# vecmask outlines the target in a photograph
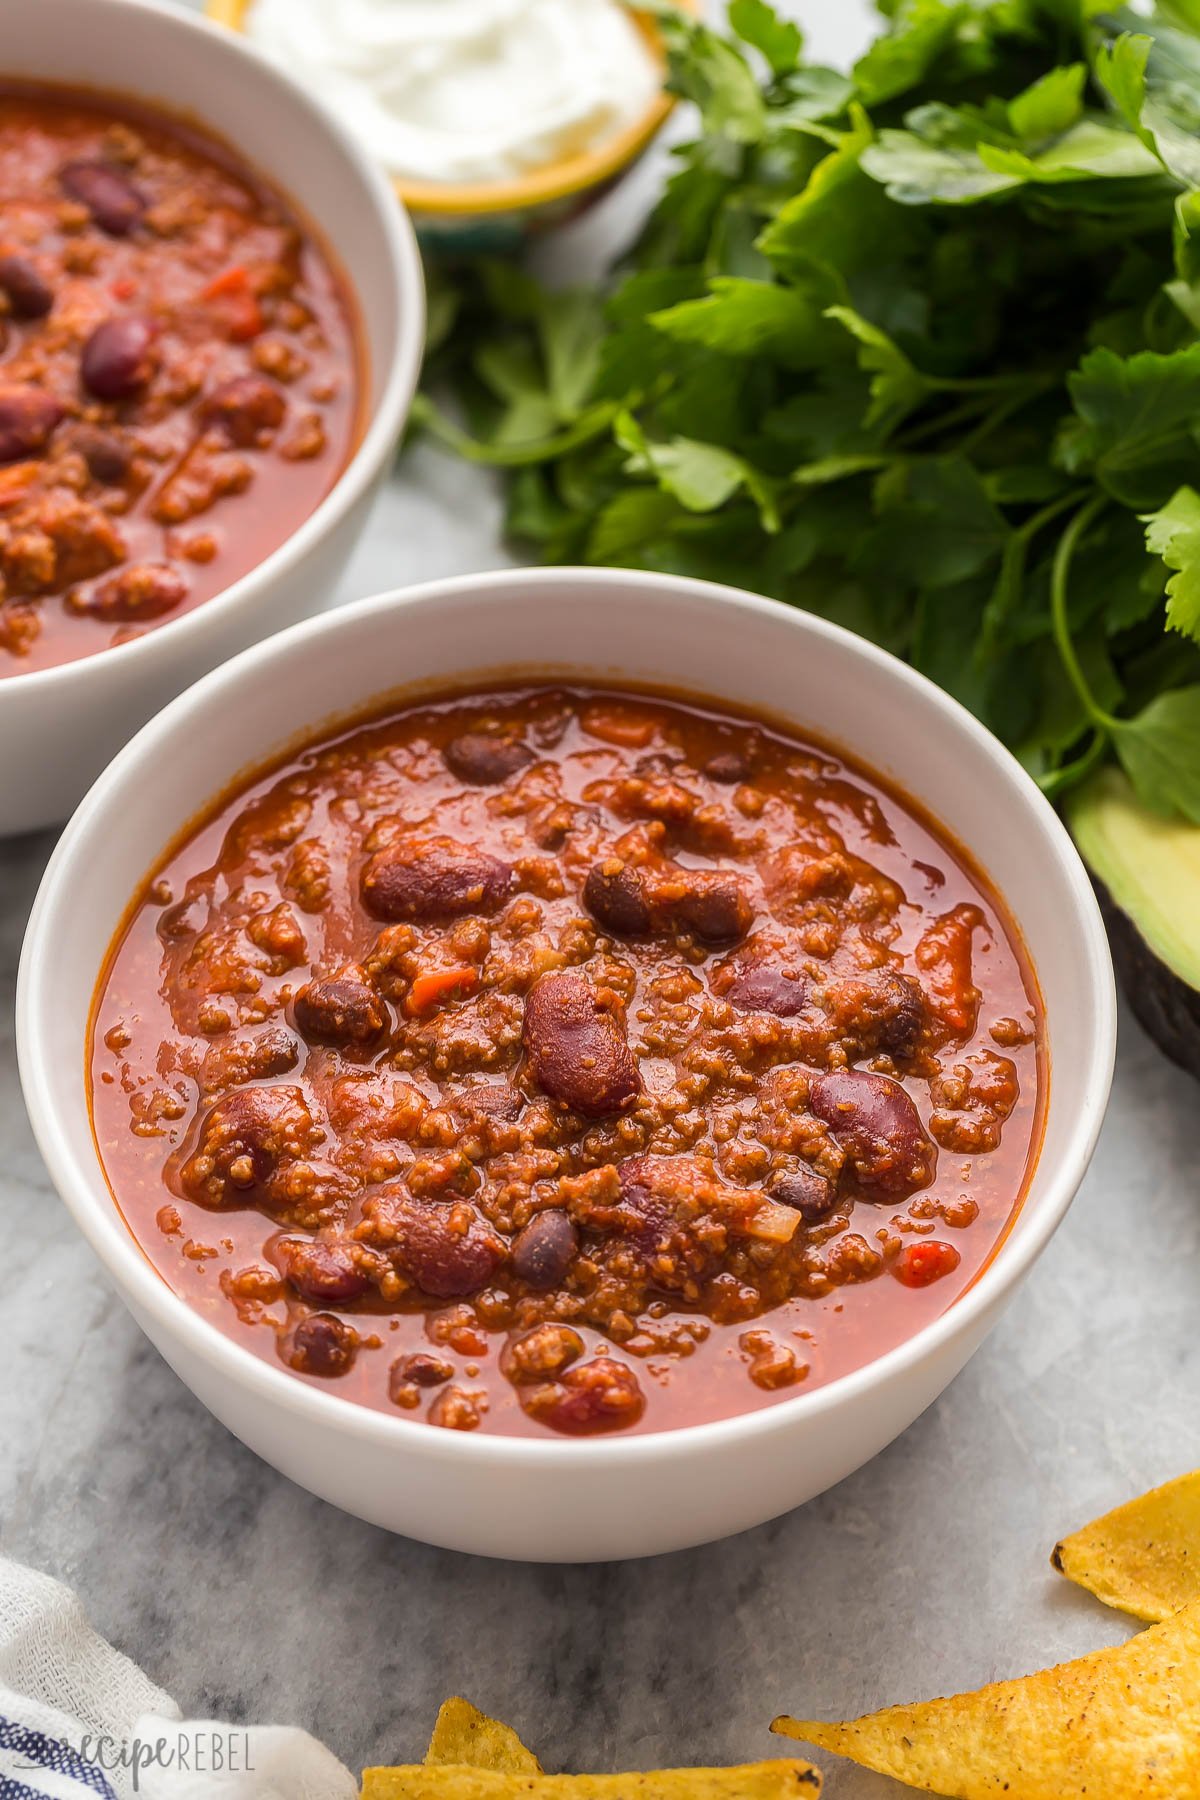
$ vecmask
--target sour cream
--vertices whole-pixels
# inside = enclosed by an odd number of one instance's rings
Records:
[[[646,113],[660,85],[662,73],[620,0],[253,0],[246,27],[253,41],[331,104],[389,171],[397,177],[440,183],[501,182],[599,147]]]

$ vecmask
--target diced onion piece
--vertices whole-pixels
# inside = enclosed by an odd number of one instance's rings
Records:
[[[739,1225],[739,1234],[763,1241],[781,1244],[789,1242],[801,1223],[801,1216],[795,1209],[769,1200],[764,1200],[754,1212]]]

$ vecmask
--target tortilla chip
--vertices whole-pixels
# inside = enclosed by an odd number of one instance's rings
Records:
[[[1051,1556],[1052,1566],[1108,1604],[1149,1622],[1162,1621],[1200,1598],[1200,1471],[1182,1476],[1118,1508],[1059,1543]]]
[[[716,1769],[681,1769],[617,1775],[516,1775],[459,1766],[413,1766],[365,1771],[361,1800],[817,1800],[822,1782],[818,1771],[796,1761],[775,1761],[740,1767]]]
[[[510,1727],[484,1714],[463,1698],[451,1697],[440,1708],[425,1758],[425,1765],[459,1765],[515,1774],[541,1774],[541,1765]]]
[[[839,1753],[867,1767],[923,1790],[964,1800],[1058,1800],[1200,1800],[1200,1608],[1200,1603],[1118,1645],[1046,1671],[951,1698],[894,1708],[841,1725],[779,1718],[772,1729]]]

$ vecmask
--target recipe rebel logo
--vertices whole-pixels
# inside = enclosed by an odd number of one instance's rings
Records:
[[[178,1726],[164,1718],[162,1734],[152,1737],[85,1733],[74,1743],[21,1727],[11,1727],[4,1746],[14,1752],[13,1769],[23,1774],[52,1778],[54,1796],[64,1793],[98,1796],[100,1800],[117,1800],[117,1790],[108,1776],[124,1776],[120,1789],[140,1793],[143,1776],[150,1770],[168,1771],[178,1775],[224,1777],[255,1773],[250,1733],[218,1726]],[[25,1789],[41,1798],[42,1788]]]

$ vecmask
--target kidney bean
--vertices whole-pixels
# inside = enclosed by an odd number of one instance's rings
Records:
[[[840,1030],[853,1037],[866,1048],[902,1058],[911,1054],[926,1027],[928,1016],[924,993],[917,981],[896,971],[886,969],[861,976],[850,976],[832,981],[825,990],[825,1005]]]
[[[153,376],[155,364],[154,349],[156,325],[144,315],[124,314],[103,321],[94,329],[84,344],[81,359],[81,375],[84,386],[93,395],[101,400],[118,401],[129,398],[144,388]]]
[[[0,385],[0,464],[29,459],[44,450],[55,428],[64,416],[65,408],[54,396],[34,387]]]
[[[687,869],[668,864],[656,872],[649,887],[643,874],[614,855],[595,863],[584,884],[583,899],[587,910],[605,929],[618,936],[633,937],[681,926],[692,931],[701,942],[717,945],[735,942],[746,934],[753,921],[754,911],[737,877],[717,871]]]
[[[296,994],[293,1007],[296,1024],[306,1039],[313,1042],[347,1045],[361,1045],[371,1042],[385,1028],[386,1016],[380,997],[358,969],[350,968],[336,977],[311,981]]]
[[[449,741],[443,749],[444,759],[452,772],[465,782],[480,786],[498,785],[531,764],[535,759],[532,750],[518,738],[483,732],[467,732]]]
[[[130,473],[133,461],[133,448],[114,433],[83,422],[71,430],[70,447],[83,457],[93,479],[107,486],[117,486],[125,481]]]
[[[692,1159],[638,1157],[624,1160],[617,1169],[627,1235],[648,1255],[656,1255],[667,1243],[675,1230],[678,1196],[689,1196],[697,1168]]]
[[[777,1171],[767,1180],[766,1189],[772,1200],[795,1209],[807,1223],[814,1223],[824,1218],[834,1209],[837,1197],[834,1185],[806,1164],[798,1163],[791,1167]]]
[[[478,1084],[457,1096],[458,1104],[474,1115],[502,1123],[516,1122],[525,1106],[525,1098],[518,1090],[506,1083]]]
[[[739,753],[730,751],[716,754],[705,763],[703,772],[713,781],[726,785],[732,785],[744,782],[748,778],[750,771],[746,759]]]
[[[846,1151],[860,1185],[891,1195],[904,1195],[930,1183],[936,1166],[936,1149],[927,1134],[912,1099],[899,1083],[888,1077],[859,1069],[826,1073],[811,1084],[810,1109],[829,1126],[835,1141]]]
[[[74,593],[71,598],[72,609],[103,620],[130,622],[161,617],[178,607],[187,597],[190,585],[182,572],[170,565],[159,563],[141,563],[124,567],[85,593]]]
[[[225,381],[201,402],[200,415],[203,425],[218,427],[233,445],[243,449],[263,445],[283,422],[287,404],[278,388],[260,375],[247,374]]]
[[[352,1243],[303,1238],[282,1238],[274,1245],[274,1257],[286,1279],[304,1298],[319,1302],[348,1303],[360,1298],[371,1290],[373,1284],[369,1275],[355,1258],[355,1247]]]
[[[59,179],[65,191],[85,206],[96,223],[110,236],[123,237],[129,234],[140,221],[146,209],[146,200],[124,173],[112,163],[96,160],[80,160],[69,163],[61,169]]]
[[[910,1055],[924,1031],[928,1016],[923,990],[913,978],[891,971],[885,971],[876,977],[872,1005],[876,1014],[875,1043],[881,1049],[897,1057]]]
[[[606,1356],[600,1356],[566,1370],[556,1381],[521,1392],[522,1406],[542,1423],[567,1435],[592,1435],[627,1427],[636,1422],[644,1410],[645,1400],[634,1372],[625,1364]]]
[[[684,760],[680,753],[672,751],[656,751],[635,758],[633,769],[636,777],[652,779],[661,778],[669,781]],[[633,786],[641,786],[639,782]]]
[[[181,1167],[180,1180],[186,1195],[199,1204],[217,1207],[247,1203],[254,1189],[263,1187],[284,1163],[303,1158],[320,1138],[301,1089],[294,1086],[248,1086],[236,1090],[215,1103],[202,1120],[197,1148]]]
[[[532,1076],[545,1093],[586,1116],[599,1118],[628,1109],[642,1090],[642,1081],[627,1039],[624,1024],[612,1006],[603,1003],[584,977],[571,970],[544,976],[532,989],[525,1002],[523,1040]]]
[[[403,840],[376,853],[367,864],[361,878],[362,899],[369,913],[386,921],[442,922],[467,914],[493,912],[506,898],[512,882],[512,866],[485,852],[443,836]]]
[[[688,890],[672,907],[675,916],[691,929],[702,943],[714,945],[733,943],[745,936],[753,923],[754,910],[737,877],[717,871],[689,871],[687,872]]]
[[[13,316],[23,319],[43,318],[52,309],[54,297],[53,290],[30,259],[15,253],[0,255],[0,288],[7,297]]]
[[[578,1249],[578,1232],[565,1211],[554,1208],[537,1213],[518,1234],[513,1244],[512,1259],[514,1274],[535,1289],[546,1290],[560,1286]]]
[[[741,1011],[764,1011],[781,1018],[793,1017],[803,1012],[808,996],[808,984],[803,977],[794,977],[777,966],[762,962],[744,967],[728,990],[727,999]]]
[[[240,1038],[222,1037],[213,1042],[205,1052],[200,1067],[200,1084],[208,1092],[237,1085],[266,1080],[294,1069],[298,1059],[298,1047],[290,1033],[277,1027],[269,1027],[263,1031]],[[159,935],[168,943],[171,939],[170,925],[164,932],[165,914],[159,925]]]
[[[309,1315],[297,1325],[285,1350],[285,1360],[290,1367],[298,1372],[325,1377],[335,1377],[348,1371],[354,1362],[358,1346],[358,1335],[353,1328],[333,1314],[321,1312]]]
[[[404,1190],[390,1190],[381,1195],[380,1218],[385,1218],[395,1235],[388,1252],[406,1275],[428,1294],[439,1299],[463,1298],[487,1286],[504,1256],[504,1245],[464,1203],[415,1201]]]
[[[642,880],[636,869],[614,856],[595,864],[589,872],[583,890],[584,905],[595,920],[608,931],[617,936],[627,937],[643,935],[650,931],[652,923],[651,911]]]
[[[390,1365],[388,1386],[390,1399],[396,1404],[403,1406],[414,1406],[420,1398],[411,1390],[438,1386],[452,1379],[455,1369],[449,1361],[430,1352],[413,1352],[398,1358]]]

